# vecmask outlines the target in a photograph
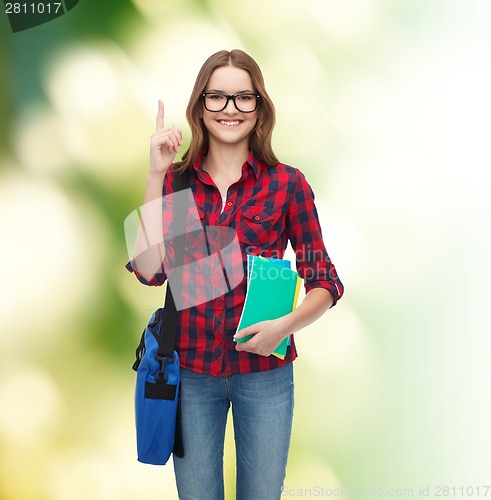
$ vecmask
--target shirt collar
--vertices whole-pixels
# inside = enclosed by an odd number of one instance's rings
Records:
[[[256,179],[258,179],[260,175],[263,164],[256,153],[252,150],[250,150],[249,155],[247,159],[242,168],[243,171],[247,169],[248,165],[252,169],[255,175]],[[203,149],[198,155],[198,156],[193,166],[196,172],[201,169],[203,159],[206,155],[208,149]]]
[[[257,179],[259,178],[263,164],[257,155],[252,149],[249,154],[247,161],[246,159],[246,164],[247,164],[252,168]]]
[[[207,149],[202,149],[198,154],[198,155],[195,162],[193,164],[193,168],[197,171],[201,169],[203,159],[206,155],[207,151]]]

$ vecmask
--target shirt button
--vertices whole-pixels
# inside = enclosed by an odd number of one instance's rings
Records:
[[[255,220],[259,220],[260,218],[257,214],[254,218]]]
[[[217,309],[217,311],[216,311],[218,315],[222,315],[223,313],[223,309]]]
[[[230,206],[228,207],[232,206],[232,202],[230,201],[228,201],[227,204],[227,206]]]

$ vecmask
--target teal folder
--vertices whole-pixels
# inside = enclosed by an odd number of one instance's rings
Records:
[[[269,259],[259,256],[251,256],[250,263],[248,267],[248,286],[243,310],[239,322],[238,331],[261,321],[277,319],[291,312],[296,306],[298,295],[302,281],[296,272],[288,268],[290,262],[277,259]],[[286,337],[275,350],[273,354],[281,359],[285,357],[290,337]],[[250,339],[252,335],[237,340],[237,342],[244,342]]]

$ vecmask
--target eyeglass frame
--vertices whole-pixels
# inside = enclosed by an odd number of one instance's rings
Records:
[[[248,93],[228,94],[222,92],[214,91],[212,92],[202,92],[201,95],[205,109],[210,112],[220,112],[224,110],[228,105],[229,101],[232,100],[235,107],[239,112],[244,113],[250,113],[256,111],[258,106],[259,100],[262,97],[258,94],[253,92]],[[211,95],[209,94],[220,95],[226,98],[226,102],[224,106],[219,110],[211,110],[207,108],[206,103],[206,95]],[[238,107],[236,103],[236,98],[239,96],[256,96],[256,105],[254,109],[250,111],[243,111]]]

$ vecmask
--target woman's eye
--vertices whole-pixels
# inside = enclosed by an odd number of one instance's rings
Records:
[[[254,97],[251,95],[242,95],[238,96],[239,100],[242,101],[248,101],[252,99]]]
[[[207,96],[211,99],[216,100],[223,100],[224,98],[224,96],[220,94],[210,94]]]

